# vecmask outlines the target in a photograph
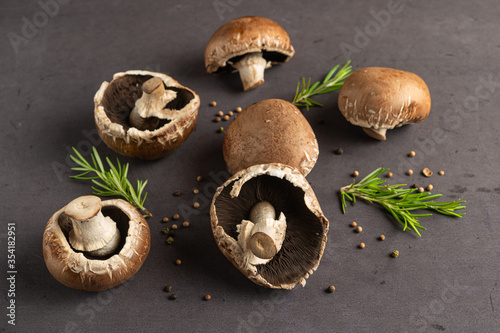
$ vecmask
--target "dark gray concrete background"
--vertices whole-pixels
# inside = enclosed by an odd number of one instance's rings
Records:
[[[364,1],[247,1],[236,0],[194,1],[67,1],[43,10],[44,5],[55,0],[27,1],[3,1],[0,6],[1,142],[0,270],[2,293],[0,328],[4,331],[33,332],[99,332],[103,331],[158,332],[334,332],[495,332],[500,328],[499,170],[500,76],[500,7],[498,1],[399,1],[394,9],[392,0]],[[268,290],[253,284],[228,262],[215,245],[209,223],[209,203],[214,187],[224,180],[210,178],[210,173],[223,174],[222,138],[212,120],[218,109],[226,111],[267,98],[292,99],[298,80],[305,75],[319,81],[335,64],[344,64],[348,55],[355,69],[370,66],[385,66],[415,72],[427,82],[432,96],[432,113],[423,123],[390,131],[386,142],[373,141],[358,128],[347,123],[337,110],[337,92],[318,97],[325,107],[303,112],[316,133],[320,148],[320,159],[308,178],[331,225],[326,251],[317,272],[310,277],[305,288],[297,287],[292,291]],[[202,99],[196,130],[179,150],[161,161],[149,162],[119,158],[131,164],[130,179],[149,179],[147,207],[156,215],[148,220],[153,240],[150,255],[136,276],[121,287],[99,293],[71,290],[54,280],[45,267],[41,249],[44,226],[52,214],[77,196],[91,193],[89,183],[68,179],[69,146],[87,149],[89,140],[94,140],[102,156],[117,156],[93,136],[93,97],[103,80],[111,81],[113,73],[133,69],[146,69],[166,73],[198,93]],[[210,35],[227,20],[246,15],[261,15],[279,22],[288,32],[297,53],[289,63],[266,71],[263,87],[243,93],[237,75],[214,77],[204,72],[203,52]],[[467,199],[466,217],[460,219],[434,215],[420,220],[428,228],[420,237],[404,231],[380,208],[360,202],[342,216],[337,189],[351,182],[350,172],[357,169],[363,175],[380,166],[391,168],[395,175],[390,183],[430,184],[447,199]],[[187,216],[193,228],[178,231],[174,246],[166,246],[160,220],[191,204],[198,174],[208,179],[200,185],[200,210]],[[16,327],[7,324],[7,223],[16,223]],[[417,172],[425,167],[447,174],[426,179]],[[170,283],[180,298],[170,302],[162,288]],[[348,224],[355,219],[365,230],[355,235]],[[323,292],[331,283],[337,287],[334,295]],[[395,260],[388,256],[396,248],[402,254]],[[331,152],[340,146],[346,152],[339,157]],[[412,178],[403,174],[409,167],[416,171]],[[413,149],[418,155],[411,160],[405,155]],[[178,198],[170,194],[179,188],[184,194]],[[384,243],[376,240],[382,232],[388,237]],[[213,296],[209,303],[201,299],[207,292]],[[219,103],[215,109],[207,105],[213,99]],[[363,251],[356,247],[361,241],[367,244]],[[172,264],[180,257],[182,266]],[[19,39],[11,44],[14,33]],[[341,51],[350,46],[350,54]]]

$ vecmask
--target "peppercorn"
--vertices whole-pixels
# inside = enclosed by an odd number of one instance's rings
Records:
[[[419,193],[423,193],[425,191],[423,187],[419,187],[418,190]]]
[[[387,175],[388,179],[389,178],[393,177],[393,173],[392,172],[388,172]]]
[[[331,285],[327,288],[327,292],[330,293],[336,292],[335,291],[335,287],[332,285]]]
[[[212,101],[210,104],[210,106],[214,107],[215,106],[217,105],[216,101]]]
[[[383,234],[379,236],[379,239],[382,241],[386,240],[385,239],[385,234],[384,236]]]
[[[166,244],[172,245],[174,242],[174,238],[172,237],[168,237],[166,241],[168,243]]]
[[[199,208],[200,206],[201,205],[197,202],[196,201],[193,205],[194,208]]]
[[[409,169],[407,172],[407,173],[409,176],[413,175],[413,170]]]
[[[357,222],[353,221],[351,224],[351,227],[356,227],[357,226]]]
[[[174,193],[174,196],[180,196],[181,195],[181,191],[180,190],[176,190]]]
[[[167,217],[165,217],[161,220],[165,223],[169,221],[169,218]]]
[[[199,192],[199,190],[198,189],[194,189],[193,192],[194,194],[198,194]]]
[[[356,170],[355,170],[352,175],[354,177],[355,177],[359,176],[359,172]]]
[[[169,228],[168,227],[164,227],[162,230],[162,231],[163,234],[167,234],[169,232]]]
[[[361,226],[359,226],[355,229],[357,233],[363,232],[361,231],[363,230]]]
[[[175,262],[175,265],[179,265],[178,266],[182,264],[182,261],[179,259],[178,258]]]
[[[416,155],[415,151],[410,151],[409,155],[410,157],[414,157]]]
[[[238,106],[236,109],[236,112],[240,113],[241,111],[242,113],[242,108]]]
[[[176,300],[178,297],[176,293],[172,293],[169,297],[170,300]]]
[[[446,173],[442,170],[441,170],[437,173],[440,175],[444,175]]]
[[[431,191],[433,189],[433,185],[431,184],[429,184],[426,189],[428,190],[426,191]]]
[[[417,183],[413,184],[414,189],[415,188],[418,188],[419,187]]]
[[[173,217],[174,220],[178,220],[180,218],[179,214],[174,214]]]
[[[359,246],[359,248],[364,249],[365,247],[365,243],[360,243]]]
[[[218,130],[219,133],[223,133],[224,131],[224,127],[220,127]]]
[[[190,225],[188,221],[184,221],[182,225],[184,228],[190,227],[188,226]]]
[[[216,116],[214,120],[214,122],[220,122],[221,121],[221,117],[217,116]]]
[[[219,111],[217,114],[217,116],[222,117],[224,115],[223,111]]]
[[[392,252],[391,256],[395,258],[397,258],[399,256],[399,252],[400,251],[396,250]]]
[[[203,179],[203,177],[201,176],[199,176],[195,179],[199,182],[201,182]]]
[[[337,155],[341,155],[343,154],[343,150],[342,148],[338,148],[333,152]]]
[[[233,116],[233,112],[231,111],[229,111],[227,115],[229,116]]]
[[[173,230],[179,229],[178,228],[177,224],[173,224],[171,227],[172,231]]]
[[[166,291],[164,292],[171,292],[172,290],[172,286],[171,285],[167,285],[164,290]]]
[[[223,118],[224,121],[228,121],[230,118],[230,116],[229,115],[225,115]]]
[[[210,301],[211,299],[211,295],[208,294],[204,296],[204,300],[206,301]]]

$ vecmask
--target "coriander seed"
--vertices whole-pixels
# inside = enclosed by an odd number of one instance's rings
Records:
[[[188,226],[190,225],[188,221],[184,221],[182,225],[184,228],[190,227]]]
[[[387,175],[388,179],[389,178],[393,177],[393,173],[392,172],[388,172]]]
[[[360,243],[359,246],[359,248],[364,249],[365,247],[365,243]]]
[[[214,120],[214,122],[220,122],[221,121],[221,117],[217,116],[216,116]]]
[[[411,169],[410,168],[407,172],[407,173],[409,176],[413,175],[413,170]]]
[[[174,214],[173,216],[173,220],[178,220],[180,218],[179,214]]]
[[[434,190],[433,189],[433,185],[431,184],[429,184],[426,189],[428,191]]]
[[[397,258],[399,256],[399,252],[400,251],[396,250],[392,252],[391,255],[392,257]]]
[[[176,300],[178,297],[176,293],[172,293],[169,297],[170,300]]]
[[[183,262],[179,259],[178,258],[175,262],[175,265],[180,266],[182,263]]]
[[[194,194],[198,194],[199,192],[199,190],[198,189],[194,189],[193,192]]]
[[[224,121],[228,121],[230,118],[230,116],[229,115],[225,115],[223,118]]]
[[[167,221],[168,223],[169,219],[168,217],[164,217],[162,220],[162,222],[166,223]]]
[[[428,168],[424,168],[422,171],[422,174],[426,176],[427,177],[428,177],[432,176],[433,172]]]
[[[353,221],[351,224],[351,227],[356,227],[357,226],[357,222]]]
[[[211,295],[208,294],[204,296],[204,300],[206,301],[210,301],[211,299]]]
[[[166,291],[164,292],[171,292],[172,290],[172,286],[171,285],[167,285],[164,290]]]
[[[229,116],[233,116],[234,113],[231,111],[229,111],[227,115]]]
[[[242,113],[242,108],[238,106],[236,109],[236,112],[240,113],[241,111]]]
[[[195,179],[199,182],[201,182],[203,179],[203,177],[201,176],[199,176]]]
[[[199,208],[200,206],[201,205],[197,202],[196,201],[193,205],[194,208]]]
[[[442,170],[441,170],[437,173],[440,175],[444,175],[446,173]]]
[[[180,196],[181,195],[181,191],[180,190],[176,190],[174,193],[174,196]]]
[[[359,172],[356,170],[355,170],[352,175],[354,177],[355,177],[359,176]]]
[[[358,233],[362,232],[362,230],[363,230],[361,226],[357,226],[359,227],[356,227],[355,231]]]
[[[173,224],[171,227],[172,231],[173,230],[179,229],[178,228],[177,224]]]
[[[416,155],[415,151],[410,151],[409,155],[410,157],[414,157]]]
[[[222,117],[224,115],[223,111],[219,111],[217,114],[217,116]]]
[[[168,237],[166,241],[168,245],[172,245],[174,242],[174,238],[170,236],[171,237]]]
[[[425,191],[423,187],[419,187],[418,190],[419,193],[423,193]]]
[[[217,105],[216,101],[212,101],[210,104],[210,106],[214,107],[215,106]]]
[[[379,236],[379,239],[382,241],[386,240],[385,239],[385,234],[384,236],[383,234]]]
[[[335,287],[332,285],[331,285],[327,288],[327,292],[330,293],[336,292],[335,291]]]

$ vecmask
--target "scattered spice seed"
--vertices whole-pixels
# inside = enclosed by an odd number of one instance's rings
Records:
[[[392,172],[388,172],[387,175],[388,179],[389,178],[393,177],[393,173]]]
[[[179,214],[174,214],[173,217],[174,220],[178,220],[180,218]]]
[[[422,174],[426,176],[427,177],[428,177],[432,176],[433,172],[428,168],[424,168],[422,171]]]
[[[180,196],[181,195],[181,191],[180,190],[176,190],[174,193],[174,196]]]
[[[395,258],[397,258],[399,256],[399,252],[400,251],[396,250],[392,252],[391,256]]]
[[[210,104],[210,106],[214,107],[215,106],[217,105],[216,101],[212,101]]]
[[[409,176],[413,175],[413,170],[409,169],[407,172],[407,173]]]
[[[161,220],[165,223],[169,221],[169,218],[167,217],[165,217]]]
[[[418,188],[419,187],[417,183],[413,184],[414,189],[415,188]]]
[[[410,157],[414,157],[416,155],[415,151],[410,151],[409,155]]]
[[[190,225],[188,221],[184,221],[182,225],[184,228],[190,227],[188,226]]]
[[[354,177],[355,177],[359,176],[359,172],[356,170],[355,170],[352,175]]]
[[[341,155],[343,154],[343,150],[342,148],[338,148],[333,152],[337,155]]]
[[[214,120],[214,122],[220,122],[221,121],[221,117],[217,116],[216,116]]]
[[[172,231],[173,230],[179,229],[178,228],[177,224],[173,224],[171,227]]]
[[[428,190],[426,191],[430,191],[433,190],[433,185],[431,184],[429,184],[426,189]]]
[[[336,292],[335,291],[335,286],[331,285],[327,288],[327,292],[330,293]]]
[[[219,111],[217,114],[217,116],[222,117],[224,115],[223,111]]]
[[[168,237],[166,241],[168,243],[166,244],[172,245],[174,242],[174,238],[172,237]]]
[[[446,173],[442,170],[441,170],[437,173],[440,175],[444,175]]]
[[[383,234],[379,236],[379,239],[382,241],[386,240],[385,239],[385,234],[384,236]]]
[[[194,189],[193,192],[194,194],[198,194],[199,192],[199,190],[198,189]]]
[[[164,290],[166,291],[164,292],[171,292],[172,290],[172,286],[171,285],[167,285]]]
[[[362,230],[363,230],[361,226],[359,226],[354,230],[358,233],[362,232]]]
[[[233,116],[233,112],[231,111],[229,111],[228,114],[229,116]]]
[[[199,208],[200,206],[201,205],[197,202],[196,201],[193,205],[194,208]]]
[[[225,115],[223,118],[224,121],[228,121],[230,118],[230,116],[229,115]]]
[[[199,182],[201,182],[203,179],[203,177],[201,176],[199,176],[195,179]]]
[[[360,243],[359,246],[359,248],[364,249],[365,247],[365,243]]]
[[[169,297],[170,300],[176,300],[178,297],[176,293],[172,293]]]
[[[240,113],[241,111],[242,113],[242,108],[238,106],[236,109],[236,112]]]
[[[224,127],[220,127],[218,130],[219,133],[223,133],[224,131]]]
[[[163,235],[164,234],[168,234],[169,230],[169,228],[168,227],[164,227],[162,230]]]
[[[210,301],[212,299],[211,295],[208,294],[204,296],[204,300],[206,301]]]
[[[418,190],[419,193],[422,193],[426,190],[422,187],[419,187]]]
[[[351,224],[351,227],[356,227],[357,226],[357,222],[353,221]]]
[[[178,266],[182,264],[182,261],[179,259],[178,258],[175,262],[175,265],[179,265]]]

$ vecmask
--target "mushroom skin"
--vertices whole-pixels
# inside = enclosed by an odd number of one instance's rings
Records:
[[[103,82],[94,97],[94,120],[100,137],[108,146],[116,152],[130,157],[148,160],[160,159],[168,155],[180,147],[193,131],[197,120],[200,103],[200,98],[194,91],[182,85],[171,77],[161,73],[134,70],[115,74],[111,82]],[[168,102],[161,109],[156,108],[151,116],[145,115],[150,112],[144,111],[142,118],[154,121],[135,128],[130,122],[128,117],[132,114],[132,118],[136,117],[134,110],[137,102],[144,104],[142,85],[149,80],[157,77],[163,81],[166,97],[163,102]],[[155,128],[154,118],[159,118]]]
[[[210,208],[211,224],[214,237],[219,248],[229,261],[254,283],[265,287],[290,290],[298,284],[305,286],[306,280],[318,267],[326,245],[329,222],[322,211],[312,188],[299,170],[287,165],[276,163],[271,163],[252,166],[236,173],[217,189]],[[237,225],[249,217],[251,211],[255,204],[262,201],[268,201],[277,212],[281,212],[287,218],[286,225],[286,234],[281,248],[268,263],[253,264],[248,261],[242,248],[238,242],[238,236]]]
[[[305,176],[311,171],[317,160],[319,153],[318,143],[313,130],[299,109],[289,102],[279,99],[267,99],[248,106],[233,120],[226,130],[223,142],[223,153],[229,172],[233,174],[240,170],[256,164],[277,163],[287,164],[300,170]]]
[[[386,131],[407,124],[415,124],[421,122],[428,116],[431,106],[431,99],[428,87],[422,79],[414,73],[390,68],[376,67],[367,67],[355,71],[346,79],[339,94],[338,103],[340,111],[348,121],[355,125],[361,126],[368,135],[379,140],[386,140]]]
[[[205,51],[205,65],[207,73],[217,74],[228,71],[232,72],[239,71],[244,91],[252,89],[264,83],[264,70],[278,64],[285,63],[294,55],[295,51],[291,44],[289,36],[285,29],[275,22],[267,18],[255,16],[246,16],[229,21],[216,30],[207,44]]]
[[[144,262],[150,250],[150,229],[143,216],[129,203],[120,199],[101,201],[103,215],[110,215],[117,225],[123,236],[117,249],[112,253],[104,257],[96,257],[73,249],[69,242],[69,235],[72,229],[72,222],[65,212],[66,206],[57,211],[49,220],[45,228],[43,236],[43,252],[46,265],[52,276],[62,284],[75,289],[90,291],[99,291],[112,288],[123,283],[132,277],[140,268]]]

